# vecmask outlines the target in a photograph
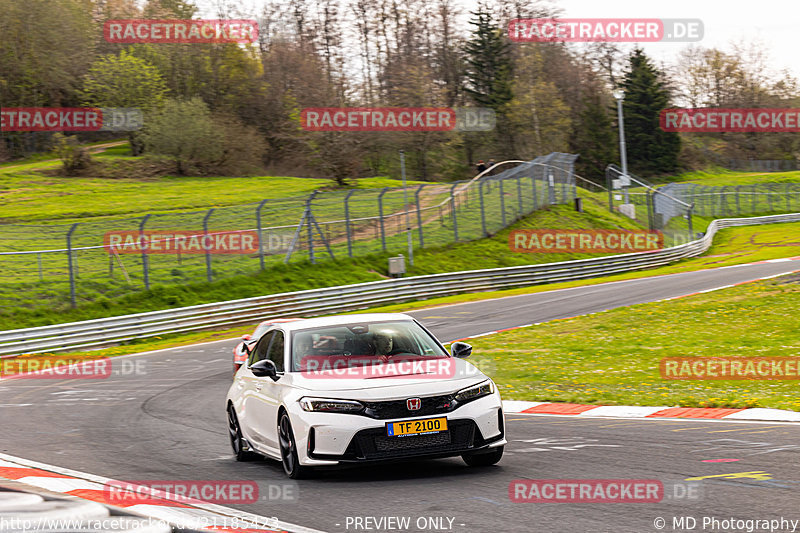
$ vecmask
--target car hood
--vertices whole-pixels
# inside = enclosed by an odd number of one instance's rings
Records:
[[[340,376],[329,370],[310,373],[292,372],[285,375],[292,386],[315,393],[323,393],[335,396],[341,391],[343,397],[348,397],[348,392],[358,391],[362,399],[381,398],[394,395],[403,396],[410,394],[420,395],[449,393],[489,379],[473,365],[461,359],[448,358],[451,368],[446,372],[420,372],[419,368],[408,365],[386,370],[385,375],[375,375],[368,377],[354,377]]]

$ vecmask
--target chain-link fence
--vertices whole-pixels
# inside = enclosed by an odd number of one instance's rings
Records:
[[[91,220],[68,225],[0,225],[0,276],[6,289],[0,293],[0,303],[5,305],[23,295],[60,303],[67,297],[74,305],[81,296],[101,293],[111,297],[136,289],[213,280],[254,272],[278,263],[406,252],[409,231],[414,249],[437,246],[489,236],[535,210],[547,205],[570,202],[575,196],[574,155],[555,153],[500,171],[504,164],[479,178],[447,184],[435,183],[396,188],[317,192],[307,196],[263,200],[235,206],[189,212],[148,214],[137,218]]]
[[[629,173],[625,175],[620,168],[613,164],[606,167],[606,175],[609,209],[625,215],[654,231],[663,232],[665,247],[687,242],[694,239],[694,230],[692,221],[693,207],[691,203],[676,197],[663,189],[657,189],[643,179]]]
[[[658,189],[663,192],[688,203],[694,204],[694,214],[703,217],[726,217],[744,215],[790,212],[800,210],[800,183],[762,183],[745,185],[717,186],[706,186],[689,183],[672,183]]]

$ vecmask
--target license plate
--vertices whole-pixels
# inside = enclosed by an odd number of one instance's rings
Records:
[[[387,423],[387,435],[401,437],[406,436],[432,434],[447,431],[447,417],[435,418],[396,422]]]

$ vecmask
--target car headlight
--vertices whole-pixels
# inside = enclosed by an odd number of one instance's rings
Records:
[[[299,400],[300,405],[303,410],[309,412],[328,412],[351,413],[357,413],[364,409],[364,405],[357,401],[305,397]]]
[[[469,401],[485,396],[490,395],[494,393],[494,383],[490,380],[468,388],[463,389],[456,393],[456,400],[463,403]]]

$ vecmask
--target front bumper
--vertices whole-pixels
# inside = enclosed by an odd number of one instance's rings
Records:
[[[300,463],[307,466],[391,460],[424,457],[428,458],[456,456],[468,452],[506,445],[503,415],[499,394],[495,394],[470,402],[447,414],[433,416],[446,416],[448,420],[448,431],[435,434],[404,437],[389,437],[386,433],[386,423],[402,420],[412,420],[431,417],[409,417],[387,420],[377,420],[361,416],[336,413],[310,413],[302,411],[298,412],[299,424],[293,421]]]

